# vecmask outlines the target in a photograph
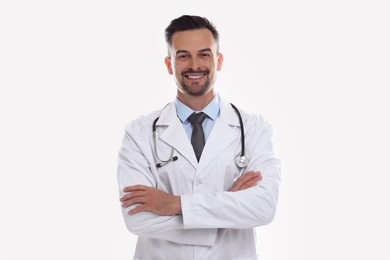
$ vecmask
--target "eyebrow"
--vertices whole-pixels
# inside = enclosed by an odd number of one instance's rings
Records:
[[[209,48],[204,48],[206,49],[202,49],[197,52],[211,52],[212,54],[212,50]],[[189,51],[183,50],[177,50],[176,53],[176,55],[182,53],[189,53]]]
[[[211,52],[213,51],[209,48],[204,48],[206,49],[202,49],[198,52]]]

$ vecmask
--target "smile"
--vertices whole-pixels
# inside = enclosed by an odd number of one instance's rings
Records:
[[[191,80],[198,80],[202,78],[208,74],[186,74],[183,76]]]

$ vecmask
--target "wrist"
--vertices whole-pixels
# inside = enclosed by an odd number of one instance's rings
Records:
[[[174,206],[175,204],[175,209],[176,215],[181,215],[182,213],[181,201],[181,197],[179,196],[175,196],[175,201]]]

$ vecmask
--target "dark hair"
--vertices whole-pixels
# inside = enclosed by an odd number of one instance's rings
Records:
[[[210,30],[217,45],[217,51],[218,53],[219,45],[219,34],[214,25],[207,19],[203,17],[197,16],[184,15],[171,21],[170,25],[165,29],[165,38],[169,48],[172,44],[172,37],[175,32],[185,31],[189,30],[200,29],[206,28],[206,29]]]

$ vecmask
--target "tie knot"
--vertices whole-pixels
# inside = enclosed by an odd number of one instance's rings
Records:
[[[205,113],[201,112],[199,113],[194,113],[189,116],[189,118],[188,118],[192,125],[193,124],[202,124],[205,119],[206,119],[207,115]]]

